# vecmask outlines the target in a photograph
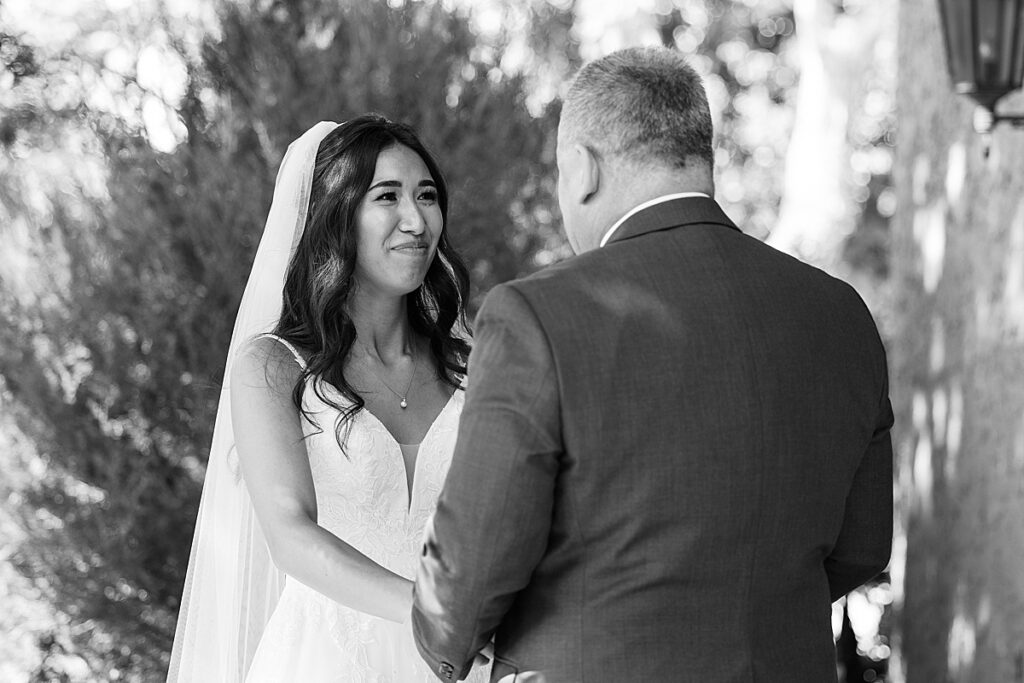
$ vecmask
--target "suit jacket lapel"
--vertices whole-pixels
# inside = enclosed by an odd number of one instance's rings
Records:
[[[702,197],[690,197],[670,200],[656,204],[640,211],[626,220],[609,238],[608,244],[655,232],[693,224],[716,224],[739,231],[738,227],[731,221],[713,199]]]

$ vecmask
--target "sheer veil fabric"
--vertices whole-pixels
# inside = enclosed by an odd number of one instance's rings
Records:
[[[204,681],[231,683],[243,681],[261,636],[284,587],[284,575],[274,566],[240,473],[231,420],[230,378],[234,357],[241,346],[256,335],[272,331],[279,319],[286,270],[305,225],[315,160],[320,143],[338,124],[320,121],[291,144],[285,154],[277,176],[271,208],[240,305],[229,348],[208,463],[167,678],[168,683]]]

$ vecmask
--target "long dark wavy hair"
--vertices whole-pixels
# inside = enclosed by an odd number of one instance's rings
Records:
[[[345,377],[344,366],[357,334],[348,310],[349,299],[354,289],[357,240],[355,214],[372,181],[378,156],[383,150],[400,144],[419,154],[435,182],[443,226],[435,255],[421,286],[407,296],[407,313],[411,329],[427,338],[438,378],[458,390],[470,348],[465,310],[469,289],[469,271],[451,244],[447,232],[448,190],[439,166],[411,127],[371,113],[350,120],[333,129],[321,142],[316,157],[305,227],[287,271],[280,318],[274,333],[306,351],[307,366],[294,386],[292,397],[297,408],[311,423],[316,424],[302,404],[307,378],[319,398],[341,412],[334,429],[339,443],[344,449],[344,428],[366,403]],[[338,391],[349,403],[343,405],[324,390],[324,382]]]

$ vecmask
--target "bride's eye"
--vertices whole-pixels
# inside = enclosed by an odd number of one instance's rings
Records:
[[[432,203],[437,201],[438,197],[436,190],[426,190],[419,195],[419,200]]]
[[[393,191],[387,191],[389,192],[384,192],[377,196],[377,201],[388,201],[386,202],[396,201],[397,197],[397,193]]]

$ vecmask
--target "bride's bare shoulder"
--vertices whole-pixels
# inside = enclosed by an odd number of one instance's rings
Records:
[[[306,364],[304,353],[293,345],[278,337],[267,335],[261,335],[248,340],[240,346],[234,358],[231,371],[231,379],[234,384],[240,382],[247,386],[275,390],[285,390],[290,393]]]

